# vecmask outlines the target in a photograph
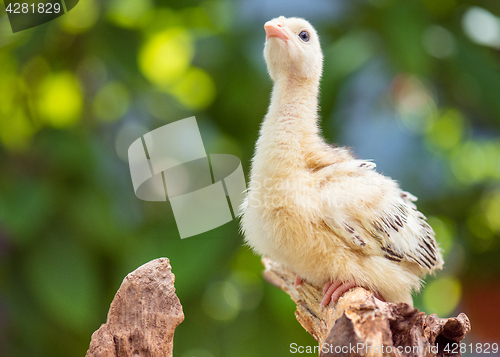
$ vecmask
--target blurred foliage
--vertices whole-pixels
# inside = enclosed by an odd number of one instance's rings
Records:
[[[304,10],[304,2],[225,1],[217,0],[177,2],[166,0],[83,0],[67,14],[47,24],[13,34],[3,8],[0,17],[0,356],[84,356],[92,334],[105,320],[110,301],[126,274],[152,259],[166,255],[171,261],[176,278],[176,289],[187,317],[175,334],[175,356],[288,356],[290,343],[314,346],[314,342],[295,320],[293,303],[284,293],[262,281],[260,259],[243,246],[236,221],[196,237],[180,240],[169,204],[139,201],[134,195],[127,163],[127,148],[139,135],[170,122],[196,114],[207,152],[239,155],[247,171],[260,123],[268,105],[271,86],[261,54],[264,40],[263,22],[280,15],[306,17],[318,28],[326,60],[321,94],[324,135],[331,141],[367,148],[369,157],[382,164],[386,158],[394,165],[380,166],[406,189],[420,195],[419,207],[429,218],[445,255],[445,270],[427,279],[427,285],[414,301],[420,309],[446,316],[468,307],[459,303],[476,284],[499,286],[500,265],[500,2],[481,0],[385,0],[321,2],[312,0]],[[356,114],[355,98],[369,105],[368,117]],[[395,147],[389,154],[377,156],[377,147]],[[369,125],[381,125],[380,135],[373,135]],[[349,139],[349,129],[366,140]],[[398,162],[397,152],[405,153]],[[375,100],[367,98],[372,90]]]

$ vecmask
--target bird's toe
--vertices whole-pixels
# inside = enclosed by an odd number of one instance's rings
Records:
[[[302,284],[303,280],[299,275],[296,275],[295,281],[294,283],[294,287],[296,288],[300,285]]]
[[[342,282],[340,281],[330,281],[324,285],[323,292],[324,296],[320,306],[327,306],[330,302],[335,303],[340,297],[343,294],[349,290],[356,287],[364,287],[360,285],[353,281]],[[378,299],[385,302],[385,298],[378,292],[373,292],[374,296]]]
[[[334,282],[329,282],[324,286],[323,290],[324,296],[320,306],[327,306],[330,302],[335,303],[339,298],[342,294],[353,288],[359,286],[353,281],[344,282],[338,281],[332,281]]]

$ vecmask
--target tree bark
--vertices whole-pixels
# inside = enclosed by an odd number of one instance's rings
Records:
[[[90,346],[85,357],[171,357],[173,348],[173,337],[175,328],[183,321],[184,317],[181,304],[175,292],[174,284],[175,278],[171,270],[168,258],[159,258],[140,267],[125,277],[110,306],[106,323],[93,333]]]
[[[468,317],[462,313],[454,318],[443,319],[434,314],[428,315],[404,303],[387,303],[378,299],[369,291],[359,287],[346,292],[334,306],[319,307],[323,296],[321,289],[304,282],[297,289],[294,287],[295,273],[280,264],[264,257],[263,262],[265,268],[264,275],[266,279],[286,292],[297,305],[296,317],[300,324],[319,342],[319,357],[336,356],[410,356],[414,357],[449,356],[460,356],[460,342],[471,329]]]

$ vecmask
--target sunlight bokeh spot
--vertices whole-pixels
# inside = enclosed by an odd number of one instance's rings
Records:
[[[237,288],[231,283],[227,281],[219,281],[211,284],[207,289],[203,298],[202,304],[205,312],[211,317],[216,320],[232,320],[237,317],[241,307],[241,298]]]
[[[175,95],[178,100],[186,107],[190,109],[203,109],[212,103],[215,97],[215,85],[210,75],[201,69],[193,67],[188,70],[188,71],[176,85],[171,89],[171,93]]]
[[[241,310],[248,311],[254,310],[258,307],[261,302],[263,295],[264,291],[262,282],[259,276],[255,274],[248,271],[241,270],[237,271],[233,271],[229,280],[237,288],[241,303]]]
[[[427,28],[424,33],[422,39],[423,44],[426,51],[432,56],[440,59],[449,57],[453,55],[456,51],[456,44],[453,35],[450,31],[443,27],[435,25],[432,25]]]
[[[151,0],[114,0],[109,3],[109,7],[107,16],[110,21],[116,25],[121,27],[128,28],[134,28],[140,25],[140,21],[147,12],[150,11],[153,5]]]
[[[476,43],[496,48],[500,48],[500,19],[484,8],[473,6],[466,11],[462,20],[462,26],[464,31],[469,38]]]
[[[416,76],[407,74],[401,74],[394,78],[392,86],[395,102],[394,104],[404,125],[410,130],[417,133],[422,133],[426,131],[431,123],[437,110],[437,106],[430,88],[420,79]]]
[[[467,226],[469,230],[474,236],[484,240],[490,240],[494,238],[494,232],[491,228],[488,221],[483,212],[476,207],[471,215],[467,219]],[[477,240],[474,240],[473,243],[477,243]]]
[[[110,82],[103,86],[96,95],[93,102],[93,113],[99,118],[105,121],[113,121],[122,117],[127,113],[129,106],[129,93],[127,88],[120,82]]]
[[[473,141],[468,141],[457,149],[454,153],[451,160],[451,167],[456,178],[461,182],[465,184],[472,184],[480,181],[485,177],[486,169],[486,160],[483,151],[478,143]]]
[[[358,31],[360,32],[351,33],[341,37],[333,43],[330,47],[325,49],[326,61],[330,61],[330,64],[324,63],[328,66],[325,69],[333,79],[340,78],[353,72],[369,60],[372,56],[373,50],[372,45],[376,39],[373,33],[366,31]]]
[[[138,61],[141,71],[147,79],[160,87],[165,88],[180,79],[188,69],[194,53],[193,42],[191,37],[185,29],[181,28],[172,28],[155,35],[147,41],[140,50]]]
[[[429,126],[426,139],[431,146],[446,150],[450,150],[459,144],[463,136],[464,130],[464,119],[460,112],[455,109],[448,109]]]
[[[61,128],[70,126],[76,123],[79,119],[82,109],[83,102],[81,90],[77,78],[70,72],[61,72],[63,73],[53,74],[44,79],[39,89],[38,105],[39,113],[46,123],[54,127]]]
[[[462,289],[460,281],[456,278],[451,276],[443,276],[429,283],[424,290],[423,295],[423,301],[425,308],[427,314],[436,313],[438,316],[443,317],[449,316],[455,309],[460,301]]]
[[[100,10],[95,0],[86,0],[84,1],[79,1],[77,5],[70,11],[61,17],[61,24],[64,30],[69,33],[76,34],[84,33],[94,26],[94,25],[98,19]]]

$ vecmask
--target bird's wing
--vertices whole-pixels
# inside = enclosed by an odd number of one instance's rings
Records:
[[[374,171],[374,163],[358,160],[352,160],[331,165],[320,170],[317,175],[318,185],[321,189],[322,202],[325,206],[325,222],[333,229],[337,236],[343,237],[353,249],[357,249],[368,254],[379,254],[392,261],[398,262],[407,261],[417,263],[423,271],[431,272],[442,267],[443,261],[434,237],[434,232],[427,222],[425,216],[418,211],[414,203],[416,198],[410,194],[401,190],[396,182]]]

